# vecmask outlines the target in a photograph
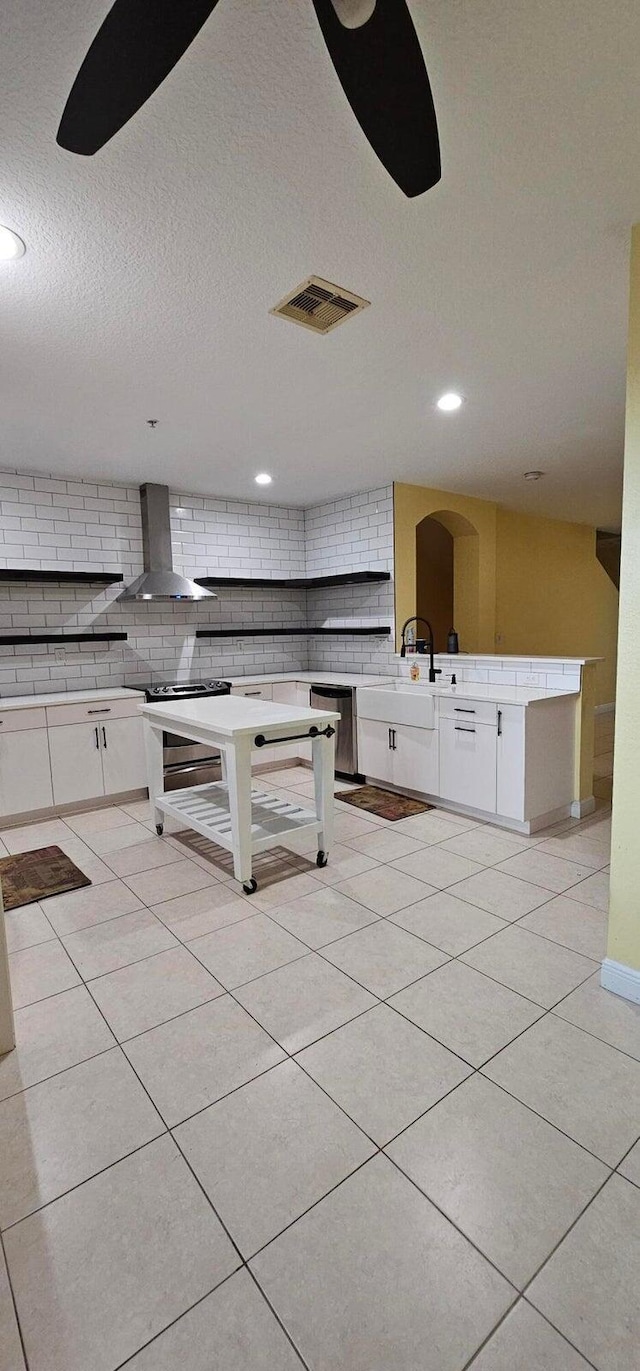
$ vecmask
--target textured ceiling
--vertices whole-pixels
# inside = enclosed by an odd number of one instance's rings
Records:
[[[384,173],[351,115],[325,49],[310,0],[223,0],[183,60],[140,114],[96,158],[74,158],[54,142],[58,120],[77,68],[109,4],[106,0],[23,0],[5,9],[0,63],[2,153],[0,220],[24,235],[29,251],[20,262],[0,266],[0,457],[4,465],[90,476],[178,481],[191,491],[255,498],[254,472],[272,470],[271,499],[301,505],[396,478],[492,497],[526,510],[614,525],[618,520],[623,431],[629,227],[640,215],[640,8],[635,0],[508,0],[409,0],[429,67],[441,132],[444,179],[431,193],[408,202]],[[270,316],[269,307],[312,272],[371,299],[372,307],[325,338]],[[467,403],[456,416],[441,416],[432,401],[449,387],[462,390]],[[522,472],[543,467],[545,481],[525,484]]]

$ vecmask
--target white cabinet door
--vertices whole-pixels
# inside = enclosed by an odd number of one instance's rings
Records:
[[[497,759],[497,814],[519,820],[525,820],[525,710],[524,706],[508,705],[500,707],[498,716]]]
[[[47,732],[46,728],[9,732],[0,736],[0,815],[11,815],[48,807],[53,804],[53,796]]]
[[[99,726],[99,734],[102,746],[102,762],[105,796],[139,789],[147,787],[147,771],[144,744],[143,722],[141,716],[110,720]]]
[[[358,731],[358,769],[363,774],[378,780],[394,781],[394,753],[392,749],[392,729],[388,724],[377,720],[359,719],[357,727]]]
[[[271,698],[275,702],[297,705],[298,701],[298,683],[292,681],[290,682],[274,682],[271,688],[272,694]]]
[[[444,799],[491,813],[496,813],[497,787],[497,729],[489,724],[457,723],[454,719],[442,718],[440,722],[440,766],[439,795]]]
[[[438,747],[438,730],[405,725],[396,725],[392,727],[393,764],[393,783],[400,787],[426,794],[437,795],[439,782]]]
[[[101,797],[104,793],[101,742],[98,724],[79,723],[53,727],[48,730],[54,803],[64,804]]]

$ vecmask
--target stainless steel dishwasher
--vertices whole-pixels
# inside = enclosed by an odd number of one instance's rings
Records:
[[[313,684],[310,693],[310,708],[335,710],[340,716],[336,728],[336,741],[335,764],[336,773],[351,777],[358,774],[355,693],[353,687],[341,686],[329,686]]]

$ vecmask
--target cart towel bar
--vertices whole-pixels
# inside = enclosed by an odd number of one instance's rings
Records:
[[[316,738],[322,736],[329,738],[333,737],[335,733],[335,729],[330,725],[321,730],[317,726],[312,725],[308,732],[304,734],[286,736],[268,739],[264,735],[260,734],[255,737],[254,742],[255,747],[260,748],[266,745]]]

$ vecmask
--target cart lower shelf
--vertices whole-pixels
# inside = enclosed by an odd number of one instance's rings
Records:
[[[155,801],[157,809],[183,823],[225,849],[233,852],[233,840],[228,788],[224,781],[161,794]],[[315,812],[271,794],[251,788],[251,851],[256,854],[276,845],[288,835],[305,830],[319,832],[322,826]]]

